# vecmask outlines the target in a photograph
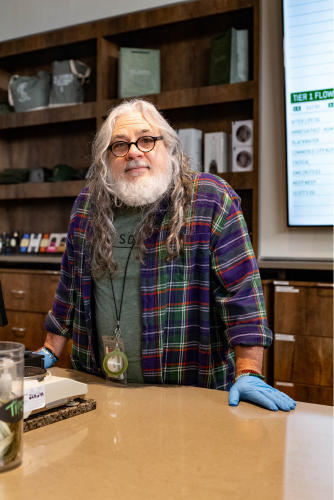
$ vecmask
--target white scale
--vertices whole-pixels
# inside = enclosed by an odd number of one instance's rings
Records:
[[[24,390],[24,420],[32,414],[38,413],[67,404],[70,406],[75,406],[76,402],[70,403],[74,398],[84,398],[88,391],[88,385],[74,380],[52,375],[49,371],[36,367],[25,367]]]

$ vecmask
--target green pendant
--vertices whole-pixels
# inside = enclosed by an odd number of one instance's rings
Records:
[[[115,376],[121,375],[127,370],[128,364],[128,359],[126,355],[121,351],[119,349],[115,349],[106,355],[103,360],[103,368],[106,373],[110,375]]]

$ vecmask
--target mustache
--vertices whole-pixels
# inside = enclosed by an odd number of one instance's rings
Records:
[[[142,160],[136,161],[137,160],[132,160],[128,162],[127,163],[124,168],[123,172],[125,173],[127,171],[134,168],[145,167],[149,168],[150,169],[152,168],[150,163],[146,161]]]

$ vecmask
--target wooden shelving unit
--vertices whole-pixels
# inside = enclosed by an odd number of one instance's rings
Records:
[[[258,118],[259,96],[259,0],[199,0],[86,24],[6,42],[0,44],[0,99],[7,97],[7,85],[12,74],[35,75],[41,68],[50,72],[53,60],[78,59],[89,65],[92,71],[90,84],[85,89],[85,103],[81,105],[12,114],[0,116],[0,170],[7,168],[33,168],[44,166],[50,168],[59,163],[66,163],[78,169],[89,166],[90,147],[97,129],[102,123],[109,109],[122,101],[117,98],[117,68],[119,47],[158,48],[161,53],[161,94],[146,96],[156,105],[174,128],[194,127],[203,129],[203,133],[221,131],[231,133],[231,123],[235,120],[252,118],[254,122],[254,171],[242,174],[229,172],[223,176],[241,196],[243,209],[256,253],[258,234]],[[85,185],[85,180],[71,182],[11,185],[0,185],[0,231],[53,232],[65,232],[68,226],[71,207],[76,196]],[[250,78],[249,82],[227,85],[208,86],[210,40],[229,27],[249,30],[250,65]]]

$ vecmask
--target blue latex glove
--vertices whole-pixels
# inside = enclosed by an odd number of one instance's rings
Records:
[[[295,410],[296,402],[285,394],[270,386],[258,377],[252,376],[244,376],[239,378],[231,388],[229,392],[229,406],[238,406],[240,400],[253,402],[263,406],[269,410],[274,411],[278,411],[278,409],[289,412],[291,408]]]
[[[44,359],[44,369],[51,368],[56,361],[56,358],[53,357],[53,360],[43,349],[43,348],[37,351],[33,352],[37,354],[43,355]]]

